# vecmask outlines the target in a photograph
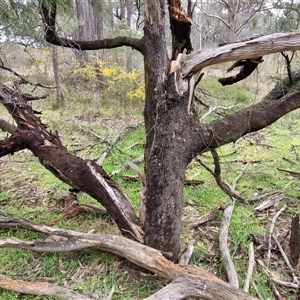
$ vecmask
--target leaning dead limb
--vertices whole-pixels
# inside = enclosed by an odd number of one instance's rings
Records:
[[[0,241],[0,248],[10,247],[26,249],[38,252],[63,252],[75,250],[81,250],[89,248],[94,248],[110,252],[121,256],[135,264],[171,281],[185,283],[181,288],[189,294],[191,289],[204,299],[208,299],[221,300],[225,299],[238,300],[242,299],[247,300],[257,299],[223,281],[214,275],[193,266],[182,266],[175,264],[164,257],[160,251],[146,246],[121,236],[117,236],[100,234],[88,234],[70,230],[66,230],[39,225],[23,218],[8,214],[0,210],[0,227],[5,224],[5,228],[17,228],[29,230],[42,233],[49,237],[43,240],[25,241],[13,238],[10,238]],[[151,298],[154,299],[168,299],[166,298]]]
[[[139,225],[137,216],[130,201],[117,184],[106,173],[103,168],[93,161],[88,160],[84,160],[69,153],[63,145],[57,132],[54,133],[48,130],[41,121],[35,114],[31,106],[23,98],[22,94],[16,94],[14,90],[0,82],[0,101],[12,116],[17,124],[19,130],[15,131],[12,135],[0,142],[0,156],[11,154],[27,147],[37,157],[43,166],[61,180],[76,189],[85,192],[101,203],[116,222],[119,228],[124,235],[139,241],[143,241],[143,231]]]

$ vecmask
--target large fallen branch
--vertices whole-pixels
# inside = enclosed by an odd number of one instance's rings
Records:
[[[87,234],[74,231],[48,227],[39,225],[23,218],[8,214],[0,210],[0,228],[19,228],[33,231],[45,234],[47,238],[43,240],[28,241],[24,241],[14,238],[10,238],[0,241],[0,248],[10,247],[26,249],[38,252],[61,252],[91,248],[96,248],[116,254],[123,257],[137,265],[155,273],[160,276],[174,282],[155,295],[147,299],[183,299],[190,295],[196,295],[202,299],[208,299],[220,300],[227,299],[236,300],[245,299],[243,300],[257,299],[223,281],[214,275],[193,266],[182,266],[175,264],[164,257],[161,252],[121,236],[116,236],[100,234]],[[168,298],[164,292],[162,292],[169,289],[170,295],[174,295],[174,297]],[[175,284],[177,296],[171,291]],[[51,238],[55,235],[55,239]]]
[[[15,280],[8,278],[0,278],[0,288],[5,289],[24,294],[36,295],[49,296],[55,296],[53,297],[69,300],[69,299],[78,300],[92,300],[92,298],[80,293],[75,292],[63,287],[58,286],[53,284],[41,282],[32,282],[20,280]]]

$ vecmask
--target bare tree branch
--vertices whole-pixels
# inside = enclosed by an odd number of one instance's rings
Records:
[[[108,49],[120,47],[124,46],[128,46],[139,51],[139,52],[144,53],[143,44],[142,39],[138,39],[125,36],[121,36],[109,39],[105,39],[99,40],[88,41],[72,40],[68,38],[58,37],[56,30],[56,1],[52,0],[48,8],[45,3],[40,0],[40,10],[42,17],[44,25],[45,35],[45,40],[50,43],[54,45],[66,47],[81,50],[91,50]]]
[[[211,50],[203,51],[199,50],[185,56],[182,60],[182,70],[183,78],[197,72],[207,66],[236,60],[256,58],[256,57],[278,52],[285,51],[300,50],[300,31],[293,31],[295,32],[283,33],[277,33],[242,42],[230,44]]]
[[[282,97],[278,98],[271,98],[267,97],[260,102],[233,114],[218,120],[214,121],[207,126],[208,133],[200,136],[194,140],[195,145],[199,150],[195,150],[196,154],[200,150],[201,153],[235,141],[248,133],[257,131],[271,124],[286,114],[300,107],[300,91],[293,91]],[[201,122],[198,126],[203,129],[203,125]],[[209,130],[212,134],[208,134]],[[206,145],[206,148],[202,145]]]

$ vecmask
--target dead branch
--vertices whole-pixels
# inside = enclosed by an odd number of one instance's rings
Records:
[[[284,51],[300,50],[300,46],[299,42],[300,36],[300,31],[293,31],[295,32],[283,33],[277,33],[260,37],[258,38],[243,42],[230,44],[212,50],[210,49],[206,51],[197,50],[183,58],[182,65],[182,71],[183,77],[189,76],[208,66],[231,61],[236,61],[255,58],[269,54]]]
[[[86,204],[82,204],[84,205],[78,205],[74,207],[69,208],[68,210],[63,213],[63,218],[68,219],[70,219],[80,214],[85,213],[91,213],[95,215],[101,215],[99,216],[108,215],[107,211],[98,207]]]
[[[244,167],[243,169],[234,180],[232,184],[232,186],[235,190],[236,189],[236,185],[239,180],[240,180],[247,169],[249,167],[250,163],[251,162],[247,162],[247,163]]]
[[[299,282],[297,277],[295,273],[296,273],[296,271],[292,266],[290,263],[288,258],[280,243],[275,235],[273,234],[272,236],[274,240],[277,245],[278,249],[279,249],[281,254],[285,261],[285,262],[290,270],[293,278],[293,282],[299,285]]]
[[[284,205],[274,216],[271,222],[270,231],[269,229],[268,246],[267,264],[267,266],[269,266],[271,254],[272,242],[272,237],[275,225],[277,219],[280,215],[287,207],[287,205]]]
[[[265,266],[262,260],[258,259],[257,262],[261,267],[264,272],[267,276],[269,280],[269,282],[271,286],[276,297],[276,299],[280,300],[282,299],[278,290],[275,284],[273,283],[275,282],[274,279],[275,279],[272,275],[271,271]]]
[[[273,192],[262,194],[250,199],[247,199],[247,203],[249,203],[257,201],[266,199],[271,198],[275,196],[278,197],[276,196],[282,195],[284,196],[283,192],[279,190]],[[253,162],[256,163],[258,162]],[[251,163],[253,163],[252,161]]]
[[[262,260],[258,259],[257,258],[257,263],[261,266],[266,275],[270,278],[272,282],[279,284],[288,288],[300,289],[300,285],[295,283],[287,282],[274,277],[273,275],[272,277],[272,272],[265,266]],[[277,290],[276,288],[273,284],[272,286],[274,290],[275,289]],[[279,296],[280,298],[279,292],[277,291]]]
[[[100,158],[96,159],[98,164],[100,164],[101,165],[111,149],[121,138],[123,134],[127,128],[125,127],[123,127],[115,137],[112,142],[108,143],[107,144],[106,148],[102,151]]]
[[[206,164],[199,158],[196,159],[203,167],[212,174],[215,179],[216,182],[221,189],[231,198],[233,198],[232,197],[237,199],[244,200],[244,198],[240,195],[231,187],[225,182],[221,179],[221,170],[219,157],[217,152],[215,149],[211,149],[211,153],[214,160],[214,164],[215,168],[214,171]]]
[[[186,249],[182,251],[182,253],[180,255],[178,264],[184,266],[184,265],[188,265],[189,262],[193,253],[195,240],[191,240],[191,241]]]
[[[93,136],[100,140],[102,141],[100,142],[104,142],[108,144],[109,143],[105,140],[106,139],[102,137],[94,132],[93,132],[89,129],[90,130],[86,130],[80,125],[82,124],[78,124],[80,123],[76,121],[76,120],[75,118],[74,122],[79,128],[83,133],[92,135]]]
[[[279,168],[276,169],[282,172],[285,172],[289,174],[294,177],[300,177],[300,172],[290,171],[292,170],[287,170]]]
[[[82,300],[93,300],[90,297],[80,293],[75,292],[63,287],[48,283],[42,282],[34,282],[19,280],[14,280],[10,278],[0,278],[0,288],[13,291],[18,293],[34,295],[45,296],[51,296],[59,298],[69,300],[67,299]]]
[[[250,242],[249,247],[249,258],[247,274],[244,287],[244,291],[248,293],[249,289],[250,281],[252,277],[255,262],[254,253],[254,249],[253,242]]]
[[[120,168],[111,173],[112,176],[120,173],[130,168],[130,165],[127,163]],[[141,156],[131,161],[131,162],[135,164],[142,163],[144,162],[144,155],[141,155]]]
[[[87,234],[74,231],[42,226],[27,220],[23,218],[8,214],[0,210],[0,227],[4,224],[6,229],[7,227],[16,228],[20,228],[42,233],[50,237],[44,240],[26,241],[10,238],[0,241],[0,248],[7,247],[13,247],[27,249],[38,252],[59,252],[91,248],[95,248],[113,253],[123,257],[135,264],[155,273],[160,276],[169,280],[174,280],[175,283],[186,282],[185,290],[190,290],[187,287],[189,283],[196,294],[203,299],[211,299],[218,300],[227,299],[236,300],[245,299],[243,300],[257,299],[221,280],[214,275],[193,266],[183,266],[177,265],[165,258],[159,251],[136,242],[121,236],[116,236],[100,234]],[[184,299],[182,298],[171,298],[174,299]],[[151,298],[155,300],[160,298]],[[53,241],[53,236],[56,237]]]
[[[299,214],[296,214],[292,219],[291,223],[290,238],[289,245],[290,251],[290,255],[291,265],[296,268],[297,265],[299,260],[300,252],[300,237]]]
[[[222,106],[209,107],[209,109],[203,116],[202,115],[200,119],[203,120],[212,113],[213,113],[217,110],[219,109],[228,110],[236,107],[239,105],[233,105],[228,107]]]
[[[219,246],[221,254],[224,259],[224,262],[225,268],[229,283],[233,286],[237,288],[239,287],[239,284],[237,274],[231,258],[229,250],[227,241],[228,237],[228,233],[230,222],[230,221],[236,200],[234,200],[224,211],[223,221],[222,221],[220,229],[219,238]]]
[[[8,67],[4,66],[3,62],[1,60],[0,62],[0,69],[2,69],[8,71],[17,77],[20,78],[20,82],[19,80],[18,85],[23,84],[28,84],[36,87],[40,87],[50,89],[55,89],[56,87],[57,86],[52,86],[44,85],[40,83],[35,83],[30,81],[21,75],[17,72]],[[47,97],[46,95],[45,99]],[[44,97],[43,95],[42,97]]]
[[[45,99],[50,95],[48,94],[47,94],[39,96],[34,96],[27,94],[23,94],[24,98],[24,101],[34,101],[38,100]]]
[[[265,201],[258,206],[253,209],[256,211],[262,211],[270,208],[277,204],[282,200],[285,199],[285,196],[283,192],[281,191],[277,191],[272,193],[262,195],[260,198],[261,199],[265,199],[263,198],[267,197]],[[247,202],[251,202],[254,200],[252,199]],[[256,199],[259,197],[255,198]]]
[[[192,222],[187,225],[188,228],[195,228],[205,223],[209,222],[218,218],[220,210],[215,210],[211,212],[210,213],[203,216],[201,216],[197,218]]]
[[[246,78],[252,74],[259,64],[263,62],[262,57],[255,57],[257,58],[250,59],[240,60],[233,64],[227,71],[228,72],[232,71],[235,67],[241,66],[239,73],[233,76],[222,78],[218,80],[223,86],[228,85],[230,85],[240,81]]]
[[[30,149],[35,156],[39,158],[41,164],[58,178],[69,185],[78,190],[85,192],[98,201],[104,206],[115,221],[123,234],[139,241],[143,241],[143,231],[138,224],[138,219],[130,201],[117,184],[106,173],[101,166],[90,160],[84,160],[69,153],[62,143],[57,133],[49,132],[39,118],[35,115],[31,106],[23,99],[22,95],[17,94],[10,88],[0,82],[0,100],[5,107],[15,120],[18,126],[18,130],[10,137],[0,142],[0,156],[9,154],[24,148]]]

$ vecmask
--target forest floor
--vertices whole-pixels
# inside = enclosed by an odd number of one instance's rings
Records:
[[[281,283],[284,282],[293,282],[292,274],[274,240],[269,240],[271,227],[289,259],[290,255],[291,219],[300,212],[300,132],[300,112],[296,111],[283,118],[271,126],[259,132],[247,135],[234,144],[224,146],[217,150],[219,154],[223,180],[232,185],[237,178],[236,190],[245,200],[236,202],[229,229],[229,247],[242,289],[244,285],[247,273],[250,241],[254,243],[256,263],[250,285],[250,293],[262,299],[276,299],[274,293],[280,295],[281,299],[300,299],[298,290]],[[143,163],[138,160],[142,157],[145,140],[141,104],[137,104],[137,109],[121,113],[112,107],[108,110],[93,99],[82,98],[78,101],[71,101],[71,96],[65,108],[56,108],[52,99],[34,103],[35,109],[44,113],[40,116],[50,130],[57,130],[65,147],[73,154],[85,159],[93,159],[102,165],[106,171],[124,189],[137,211],[139,206],[141,184],[132,169],[123,167],[130,161],[134,161],[143,171]],[[157,276],[145,273],[130,267],[119,256],[96,250],[87,250],[64,253],[52,253],[42,254],[20,249],[2,248],[0,252],[0,275],[16,279],[48,282],[67,287],[75,291],[85,293],[97,299],[143,299],[163,287],[167,283]],[[0,159],[0,210],[23,217],[40,224],[85,232],[120,234],[116,226],[109,216],[75,209],[82,204],[100,207],[98,202],[83,193],[78,193],[75,198],[69,190],[69,186],[61,182],[39,164],[38,160],[27,150]],[[218,187],[212,175],[194,159],[186,172],[187,183],[184,190],[184,209],[182,235],[182,250],[194,239],[194,254],[190,263],[213,273],[226,280],[223,262],[219,252],[218,238],[224,210],[231,202],[228,196]],[[252,101],[241,85],[237,87],[229,87],[226,94],[220,94],[215,103],[211,99],[210,106],[217,106],[217,101],[229,98],[239,105],[227,111],[229,112],[242,106],[248,101]],[[38,234],[20,230],[0,229],[0,239],[14,236],[21,239],[30,240],[42,237]],[[21,295],[0,288],[0,299],[6,300],[17,299],[57,299],[52,297]],[[208,152],[198,157],[213,169],[213,159]],[[215,87],[210,79],[203,78],[203,85]],[[271,206],[259,209],[267,200]],[[300,263],[295,268],[298,277],[300,273]],[[205,121],[215,117],[210,113]],[[0,137],[4,138],[8,134],[0,132]],[[208,216],[212,217],[210,221],[204,221]],[[1,117],[5,114],[1,107]],[[272,278],[282,281],[276,283]],[[280,210],[280,215],[274,219]]]

